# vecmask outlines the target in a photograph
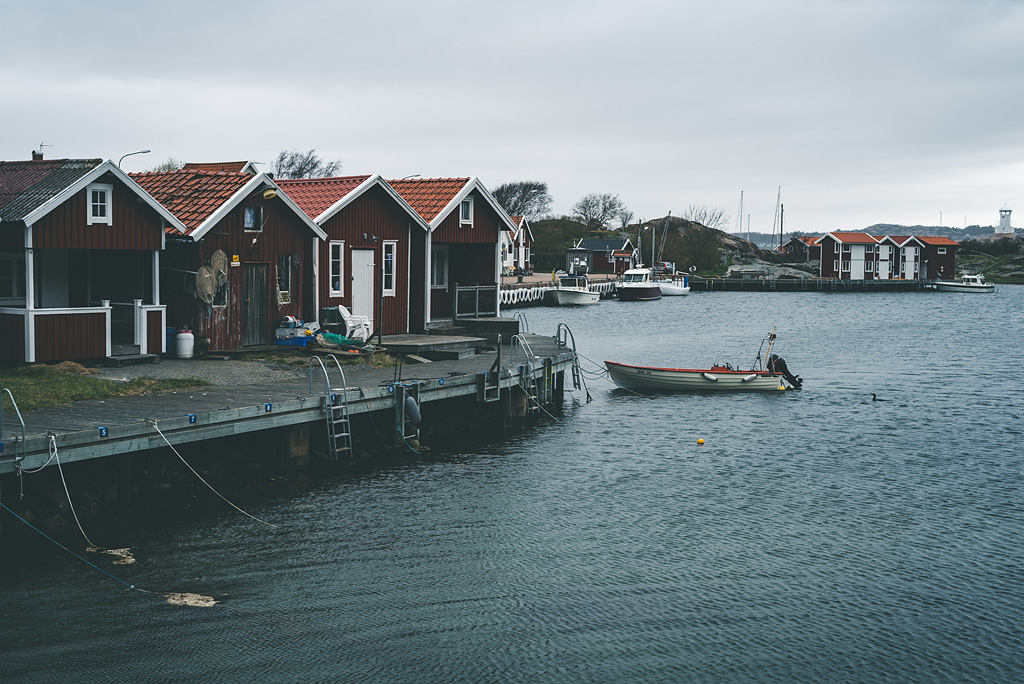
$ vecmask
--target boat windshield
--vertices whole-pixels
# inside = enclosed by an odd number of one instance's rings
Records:
[[[644,282],[646,279],[646,274],[624,274],[624,282]]]

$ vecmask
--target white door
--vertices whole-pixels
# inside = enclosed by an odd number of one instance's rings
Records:
[[[374,251],[365,249],[352,249],[352,305],[351,314],[369,317],[372,330],[374,326],[375,294]]]

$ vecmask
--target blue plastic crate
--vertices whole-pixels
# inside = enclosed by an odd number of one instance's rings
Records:
[[[299,337],[281,338],[275,338],[275,345],[288,346],[307,347],[313,340],[313,338],[307,337]]]

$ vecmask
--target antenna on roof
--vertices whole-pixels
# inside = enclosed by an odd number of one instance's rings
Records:
[[[50,144],[46,144],[42,142],[39,145],[39,151],[38,149],[39,154],[43,154],[43,148],[52,146],[54,146]]]

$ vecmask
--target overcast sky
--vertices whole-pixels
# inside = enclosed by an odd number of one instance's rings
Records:
[[[1,160],[25,159],[43,142],[47,158],[109,158],[148,147],[153,153],[126,158],[125,171],[142,171],[172,156],[183,161],[272,160],[280,150],[317,148],[325,159],[343,161],[343,174],[380,173],[386,177],[478,176],[488,188],[513,180],[544,180],[561,215],[587,192],[616,193],[639,219],[684,214],[690,204],[722,208],[736,221],[741,190],[752,231],[770,231],[780,185],[787,232],[859,229],[875,223],[955,226],[996,224],[1001,206],[1015,207],[1014,225],[1024,225],[1024,3],[1017,0],[630,0],[478,2],[217,1],[195,2],[0,0]]]

